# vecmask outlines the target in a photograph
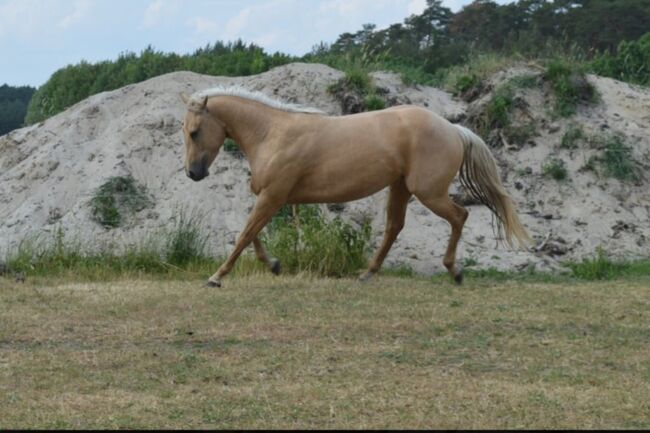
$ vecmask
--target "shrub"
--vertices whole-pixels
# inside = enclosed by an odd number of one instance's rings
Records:
[[[544,77],[550,84],[555,98],[554,111],[555,115],[561,117],[568,117],[574,114],[579,103],[584,102],[591,103],[596,101],[597,97],[596,90],[587,80],[583,70],[575,66],[564,60],[556,59],[548,63]]]
[[[629,82],[645,85],[650,85],[650,31],[642,36],[636,41],[624,41],[619,44],[615,54],[606,53],[596,56],[590,65],[592,70],[597,74]]]
[[[456,80],[453,86],[453,90],[455,95],[459,95],[464,93],[477,86],[480,81],[477,75],[473,74],[461,74],[456,77]]]
[[[137,184],[135,180],[130,176],[115,176],[110,178],[96,190],[90,202],[93,219],[99,223],[109,228],[118,227],[122,222],[123,212],[130,213],[142,210],[150,204],[150,200],[147,196],[145,187]]]
[[[564,161],[560,159],[556,158],[551,158],[547,163],[542,166],[542,171],[545,176],[549,176],[558,181],[562,181],[568,179],[568,173]]]
[[[289,206],[285,206],[272,220],[263,236],[263,240],[268,248],[270,254],[280,260],[284,269],[289,272],[295,272],[306,271],[325,276],[342,276],[351,274],[366,265],[366,254],[370,237],[370,226],[366,223],[360,229],[356,229],[349,224],[344,222],[338,216],[331,221],[325,220],[318,206],[314,205],[300,206],[298,214],[294,217]]]

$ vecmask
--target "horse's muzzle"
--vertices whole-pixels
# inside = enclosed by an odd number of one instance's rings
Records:
[[[186,172],[187,176],[194,181],[199,181],[203,179],[209,175],[208,169],[203,165],[196,164],[196,165],[193,164]]]

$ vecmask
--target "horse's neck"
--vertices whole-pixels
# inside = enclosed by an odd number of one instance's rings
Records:
[[[282,113],[270,107],[243,98],[231,96],[221,96],[215,98],[210,110],[222,122],[226,125],[226,129],[229,136],[236,141],[246,155],[249,161],[254,158],[269,132],[274,122],[277,122]]]

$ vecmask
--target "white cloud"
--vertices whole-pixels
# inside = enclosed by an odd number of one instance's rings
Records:
[[[153,0],[147,7],[144,13],[143,19],[140,26],[140,29],[150,29],[158,26],[161,22],[167,18],[172,17],[178,12],[181,6],[178,0]]]
[[[63,29],[67,29],[72,25],[76,23],[81,21],[87,14],[91,8],[91,4],[89,0],[77,0],[74,5],[74,8],[71,14],[65,16],[58,22],[58,26]]]
[[[231,18],[226,22],[224,35],[226,39],[236,39],[240,35],[241,31],[247,27],[251,18],[253,11],[253,7],[247,7],[242,9],[238,14]]]
[[[407,11],[409,15],[414,15],[412,14],[418,15],[422,13],[426,7],[427,6],[426,1],[427,0],[411,0],[409,4],[408,5]]]

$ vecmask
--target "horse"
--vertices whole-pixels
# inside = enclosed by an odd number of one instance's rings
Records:
[[[222,278],[230,272],[242,251],[252,243],[257,257],[275,274],[280,273],[280,263],[267,254],[257,235],[284,204],[323,203],[341,203],[366,197],[388,187],[387,218],[383,240],[360,279],[365,280],[377,273],[397,236],[403,228],[408,201],[413,195],[435,214],[449,222],[451,232],[443,263],[453,279],[460,285],[463,278],[462,270],[456,266],[456,248],[469,212],[451,199],[447,190],[456,175],[469,194],[492,211],[494,228],[499,234],[504,233],[506,244],[524,246],[532,240],[519,220],[513,201],[501,183],[496,163],[485,142],[470,130],[421,107],[402,105],[376,111],[340,116],[329,116],[321,111],[275,100],[260,93],[238,88],[217,87],[188,95],[180,95],[187,109],[182,128],[185,145],[185,174],[194,181],[200,181],[209,175],[209,168],[227,137],[238,143],[250,166],[252,191],[257,197],[244,228],[228,258],[206,282],[206,287],[221,287]]]

